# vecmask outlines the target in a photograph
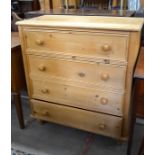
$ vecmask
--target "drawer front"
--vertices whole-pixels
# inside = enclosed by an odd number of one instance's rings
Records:
[[[117,34],[107,34],[102,32],[98,33],[83,32],[67,31],[43,31],[39,30],[37,31],[26,31],[26,40],[27,48],[30,49],[35,50],[38,52],[44,51],[49,52],[59,53],[70,54],[75,56],[79,56],[96,57],[106,57],[114,59],[127,60],[128,39],[128,38],[127,34],[121,34],[121,32]]]
[[[122,118],[109,115],[92,112],[75,108],[73,108],[65,106],[53,104],[35,100],[31,100],[32,113],[33,117],[52,122],[57,123],[68,126],[77,128],[96,133],[109,136],[111,137],[120,138],[121,134],[122,122]]]
[[[36,56],[30,55],[29,58],[30,70],[30,74],[38,77],[40,76],[49,77],[47,78],[54,77],[73,81],[77,81],[87,83],[93,85],[95,85],[102,88],[106,87],[118,89],[122,89],[122,91],[125,87],[125,82],[126,66],[121,66],[123,67],[112,65],[106,65],[95,63],[89,63],[83,62],[73,61],[58,59],[43,57]]]
[[[34,80],[31,81],[32,85],[32,98],[37,99],[58,103],[75,107],[77,107],[90,110],[99,112],[112,114],[115,115],[122,116],[123,110],[124,95],[122,94],[108,92],[104,91],[96,90],[92,88],[88,87],[78,87],[78,83],[73,83],[76,85],[68,85],[66,80],[66,82],[64,82],[64,81],[60,83],[54,81],[48,81],[42,80],[44,81]]]

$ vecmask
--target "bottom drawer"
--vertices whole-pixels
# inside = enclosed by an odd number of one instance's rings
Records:
[[[32,99],[31,102],[32,112],[32,116],[39,119],[48,121],[64,125],[72,127],[81,129],[99,134],[104,135],[115,138],[119,138],[121,137],[122,119],[123,118],[119,117],[103,114],[98,113],[84,110],[76,108],[69,107],[41,101],[35,100]]]

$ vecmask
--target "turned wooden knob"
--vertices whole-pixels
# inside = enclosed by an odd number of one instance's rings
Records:
[[[41,71],[45,71],[46,69],[47,68],[43,65],[41,65],[37,68]]]
[[[103,52],[107,52],[110,51],[111,48],[110,45],[106,44],[102,46],[102,50]]]
[[[105,129],[105,125],[102,123],[100,124],[99,125],[99,129],[104,130]]]
[[[33,114],[36,114],[38,112],[34,111],[33,110]]]
[[[44,43],[44,41],[39,39],[37,39],[36,42],[37,45],[43,45]]]
[[[109,79],[109,75],[105,73],[102,73],[101,75],[101,79],[105,81],[107,81]]]
[[[85,73],[81,72],[77,74],[81,77],[85,77]]]
[[[100,98],[102,99],[100,100],[101,104],[105,105],[108,104],[108,99],[104,98]]]
[[[42,113],[42,115],[47,116],[49,115],[49,112],[46,110],[45,109]]]
[[[45,94],[49,92],[49,90],[45,88],[46,89],[42,89],[41,92]]]

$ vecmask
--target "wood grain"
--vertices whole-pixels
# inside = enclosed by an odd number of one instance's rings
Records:
[[[132,87],[133,75],[134,68],[139,51],[140,45],[140,41],[141,33],[139,32],[131,32],[130,35],[129,51],[128,54],[128,61],[126,77],[126,91],[124,105],[124,117],[123,128],[122,133],[124,137],[128,137],[129,133],[129,128],[130,114],[131,98]]]
[[[43,15],[45,16],[38,17],[28,20],[25,21],[25,20],[17,22],[17,25],[37,26],[54,27],[60,28],[62,27],[75,28],[94,29],[102,29],[111,30],[130,31],[140,31],[143,25],[144,20],[143,19],[143,18],[119,17],[103,17],[105,18],[98,16],[81,16],[63,15]]]
[[[32,114],[35,118],[62,124],[113,137],[121,139],[127,139],[128,135],[130,115],[130,108],[133,72],[139,50],[141,29],[143,25],[143,18],[102,17],[94,16],[72,16],[55,15],[51,16],[44,16],[20,22],[18,22],[21,41],[22,43],[23,56],[29,94],[31,101]],[[94,127],[94,121],[97,121],[99,125],[102,129],[107,126],[103,122],[98,122],[104,118],[108,124],[109,128],[103,132]],[[115,124],[119,125],[119,129],[115,129]],[[111,51],[109,55],[102,52]],[[52,104],[53,102],[60,105]]]
[[[62,0],[52,0],[53,5],[53,9],[58,9],[63,7]]]
[[[31,115],[35,118],[40,118],[40,119],[65,125],[89,131],[103,135],[109,136],[112,137],[119,138],[120,136],[121,131],[122,119],[121,117],[116,117],[108,115],[101,114],[83,110],[75,108],[68,107],[50,103],[35,100],[31,100],[31,102],[33,110],[33,115]],[[104,128],[101,127],[101,125],[103,126],[104,124]]]
[[[105,34],[101,31],[97,33],[94,32],[92,36],[92,32],[85,32],[65,31],[47,31],[43,31],[40,29],[35,29],[34,31],[30,30],[26,30],[26,42],[28,50],[34,50],[47,52],[51,51],[62,53],[67,53],[71,55],[80,55],[87,56],[104,57],[108,58],[115,59],[127,60],[128,38],[128,33],[114,33],[110,32]]]
[[[119,90],[124,90],[125,86],[125,84],[126,66],[120,66],[99,64],[94,62],[90,63],[83,61],[84,62],[73,60],[66,60],[55,58],[51,58],[39,56],[30,55],[29,57],[28,55],[28,60],[31,67],[30,72],[32,76],[40,77],[40,79],[44,78],[44,79],[48,78],[49,79],[53,77],[54,78],[55,78],[72,81],[77,82],[81,82],[83,86],[85,83],[96,86],[97,87],[103,89],[107,87],[108,87]]]
[[[66,81],[62,81],[58,80],[59,81],[53,80],[40,80],[32,79],[32,98],[52,102],[54,102],[75,107],[82,108],[86,110],[98,111],[99,112],[105,113],[122,116],[123,113],[124,95],[123,93],[112,92],[108,92],[105,88],[105,90],[99,90],[94,88],[81,86],[77,83],[74,82],[74,85],[69,85]],[[103,104],[101,100],[103,99],[103,98],[107,100],[107,104]]]

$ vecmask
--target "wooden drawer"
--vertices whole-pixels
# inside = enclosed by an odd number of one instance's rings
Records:
[[[57,81],[57,82],[53,80],[49,81],[45,81],[45,79],[41,80],[43,81],[33,79],[31,82],[32,84],[32,98],[37,99],[58,103],[75,107],[77,107],[94,111],[102,112],[103,113],[107,113],[115,115],[122,116],[123,111],[124,95],[122,94],[117,93],[113,92],[114,93],[103,91],[93,89],[95,88],[87,87],[80,87],[79,88],[78,83],[74,83],[74,85],[69,85],[67,81]]]
[[[48,103],[40,101],[35,100],[31,100],[31,104],[33,117],[43,120],[49,121],[51,122],[58,123],[64,125],[81,129],[99,134],[106,135],[111,137],[120,138],[121,135],[122,119],[123,118],[119,117],[103,114],[92,112],[80,109],[70,107]]]
[[[26,45],[27,49],[32,50],[39,52],[45,51],[46,52],[66,54],[66,53],[72,55],[76,56],[80,56],[93,57],[93,58],[98,57],[104,57],[114,59],[123,60],[127,60],[128,39],[128,33],[118,32],[108,33],[102,32],[102,31],[97,33],[95,32],[88,32],[68,31],[59,31],[53,30],[49,31],[35,30],[27,30],[26,32],[25,30],[26,36]]]
[[[126,66],[106,65],[95,63],[91,63],[66,60],[53,58],[35,56],[31,55],[29,57],[30,70],[30,74],[38,77],[40,76],[45,78],[46,77],[50,78],[51,77],[56,77],[62,79],[70,80],[73,81],[77,81],[87,83],[92,85],[96,85],[96,87],[101,87],[102,89],[106,87],[118,89],[122,89],[122,91],[125,87],[125,82]]]

